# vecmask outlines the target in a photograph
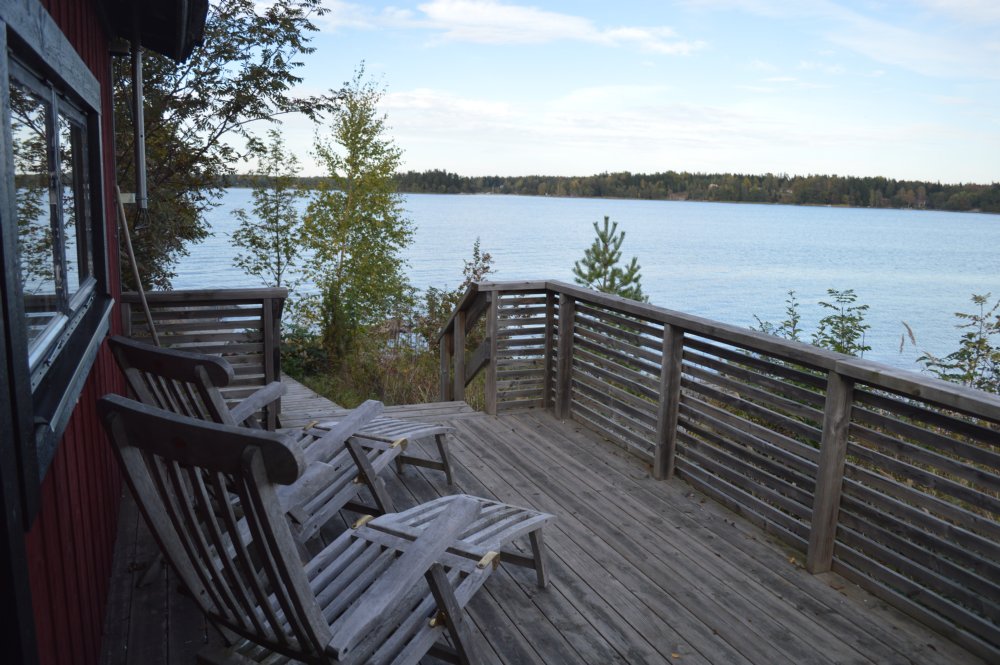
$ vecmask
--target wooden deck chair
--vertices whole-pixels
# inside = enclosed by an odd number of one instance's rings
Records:
[[[199,353],[158,347],[119,336],[109,338],[112,351],[132,390],[141,402],[181,414],[225,424],[241,424],[253,427],[261,426],[256,414],[269,407],[285,393],[285,387],[279,382],[272,382],[230,408],[221,394],[223,389],[231,383],[235,375],[232,366],[222,358]],[[398,471],[406,464],[441,470],[445,473],[448,484],[453,484],[453,476],[445,436],[454,429],[446,426],[383,417],[376,413],[365,421],[365,428],[356,427],[346,435],[355,435],[368,449],[383,447],[388,444],[401,449],[393,453]],[[313,429],[314,422],[297,434],[304,444],[312,442],[304,438],[307,432],[314,440],[324,441],[328,447],[327,460],[320,454],[312,457],[329,462],[329,457],[340,452],[334,437],[323,431],[336,427],[340,420]],[[440,460],[433,460],[406,454],[405,449],[408,443],[426,437],[434,437]],[[341,420],[350,420],[357,410],[345,413]],[[376,502],[384,501],[384,497],[376,497]],[[322,446],[314,450],[326,450]]]
[[[235,379],[235,372],[231,364],[223,358],[200,353],[154,346],[119,336],[113,336],[108,340],[114,356],[136,398],[144,404],[155,406],[183,415],[213,422],[263,428],[257,413],[271,407],[285,393],[286,387],[279,382],[273,382],[259,389],[230,408],[222,393]]]
[[[347,412],[336,421],[298,429],[281,430],[300,448],[307,466],[304,473],[294,484],[277,488],[277,494],[304,555],[308,546],[314,546],[322,529],[344,509],[368,515],[381,515],[393,512],[394,508],[383,479],[385,469],[404,455],[407,440],[435,435],[444,461],[443,468],[451,483],[451,470],[443,438],[449,427],[383,418],[381,402],[369,401]],[[247,407],[228,408],[217,390],[232,374],[232,367],[223,359],[203,354],[156,347],[119,336],[110,338],[111,347],[134,393],[145,404],[206,421],[259,428],[258,424],[244,416],[255,412],[267,394],[277,394],[284,386],[274,383],[258,392],[265,395]],[[500,530],[501,542],[510,546],[518,536],[530,534],[531,561],[527,561],[508,547],[504,554],[505,561],[536,568],[539,586],[543,586],[541,527],[551,519],[551,515],[496,503],[483,515],[499,516],[498,507],[503,507],[509,520],[521,521],[523,529]],[[496,531],[497,522],[479,520],[484,534]],[[364,487],[372,499],[365,503],[359,496]],[[473,545],[483,545],[481,534],[468,542]],[[421,465],[437,468],[432,462]]]
[[[304,468],[302,454],[284,435],[216,424],[185,417],[116,396],[101,398],[98,408],[137,504],[166,557],[199,606],[215,624],[247,640],[227,648],[202,653],[201,662],[273,662],[273,653],[307,663],[416,663],[428,653],[462,664],[475,660],[464,608],[493,570],[489,556],[480,561],[448,550],[480,515],[479,502],[456,496],[439,514],[421,525],[414,539],[363,526],[347,531],[303,566],[275,493],[275,486],[293,483]]]
[[[382,405],[371,400],[346,416],[337,424],[320,432],[293,431],[297,444],[304,449],[306,462],[322,462],[315,467],[311,464],[303,486],[281,491],[282,502],[297,527],[299,540],[303,544],[314,538],[321,527],[343,508],[367,514],[377,515],[393,511],[393,506],[381,474],[403,451],[402,440],[394,445],[352,436],[354,431],[381,414]],[[233,379],[233,367],[222,358],[194,352],[157,347],[115,335],[109,341],[113,353],[132,391],[140,402],[181,415],[216,423],[260,429],[261,425],[255,414],[284,393],[285,388],[279,381],[269,384],[233,407],[227,405],[221,391]],[[372,501],[366,504],[358,499],[363,487],[368,489]]]

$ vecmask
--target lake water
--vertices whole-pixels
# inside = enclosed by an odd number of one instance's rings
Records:
[[[642,285],[653,304],[741,326],[755,326],[754,315],[777,323],[783,319],[786,292],[794,289],[801,304],[803,329],[811,333],[822,313],[817,301],[827,298],[826,289],[854,289],[861,303],[870,304],[867,358],[912,370],[922,350],[940,355],[956,349],[960,335],[953,312],[972,311],[971,293],[1000,295],[1000,216],[962,213],[691,202],[469,195],[434,195],[406,194],[405,208],[416,229],[413,243],[406,254],[411,282],[416,288],[457,286],[476,237],[493,257],[496,280],[549,279],[572,281],[572,266],[594,239],[592,223],[608,215],[627,233],[623,257],[637,256],[642,267]],[[191,254],[179,265],[175,288],[225,288],[260,285],[231,264],[233,252],[229,237],[235,225],[231,210],[251,207],[251,190],[231,189],[209,217],[214,237],[190,248]],[[918,345],[898,352],[904,320],[914,329]]]

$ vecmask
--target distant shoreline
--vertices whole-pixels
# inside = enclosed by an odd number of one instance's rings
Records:
[[[399,192],[409,194],[500,194],[542,197],[728,203],[761,203],[867,209],[936,210],[955,212],[1000,213],[1000,183],[951,185],[917,180],[895,180],[890,178],[825,175],[792,176],[785,174],[693,173],[670,171],[659,173],[602,173],[590,176],[464,176],[440,170],[397,172],[394,176]],[[258,179],[251,175],[233,175],[224,180],[224,187],[251,187]],[[328,181],[324,177],[300,177],[295,179],[299,187],[318,188]]]
[[[714,203],[721,204],[804,207],[870,210],[880,209],[887,210],[899,210],[936,213],[941,212],[958,212],[974,214],[995,215],[1000,215],[1000,211],[986,211],[977,209],[961,210],[943,210],[927,208],[900,208],[888,206],[877,208],[869,206],[861,206],[845,204],[799,203],[770,202],[764,201],[736,201],[680,198],[662,199],[648,199],[614,196],[562,196],[512,193],[471,192],[449,193],[411,191],[399,189],[399,194],[417,194],[435,196],[494,196],[544,198],[628,201],[638,201],[692,203]],[[245,186],[236,188],[250,188]]]
[[[960,212],[1000,213],[1000,183],[952,185],[922,181],[904,181],[878,177],[769,174],[759,175],[680,173],[671,171],[651,174],[606,173],[582,177],[556,176],[486,176],[468,177],[440,170],[397,173],[395,178],[399,193],[428,194],[474,194],[622,200],[653,200],[734,203],[755,203],[845,208],[921,210]],[[224,180],[223,187],[252,187],[260,180],[254,175],[233,175]],[[295,180],[300,187],[319,188],[328,180],[320,177],[300,177]]]

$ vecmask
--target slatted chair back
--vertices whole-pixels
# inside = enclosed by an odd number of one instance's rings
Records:
[[[305,466],[300,452],[279,434],[215,424],[183,417],[118,396],[106,396],[98,403],[102,419],[112,439],[128,483],[160,547],[202,610],[216,623],[272,650],[309,663],[321,660],[332,634],[310,587],[288,525],[277,501],[274,485],[294,483]]]
[[[235,374],[231,365],[224,359],[199,353],[152,346],[120,336],[110,338],[110,345],[117,362],[124,373],[129,386],[138,400],[145,404],[160,408],[182,415],[224,424],[235,424],[221,391],[233,381]],[[254,417],[249,425],[259,427],[259,423]]]

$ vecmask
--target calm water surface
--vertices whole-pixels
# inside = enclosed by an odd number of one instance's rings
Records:
[[[478,237],[484,250],[493,254],[496,280],[553,279],[572,281],[572,266],[593,240],[592,223],[608,215],[626,231],[624,257],[638,256],[644,289],[653,304],[741,326],[754,326],[754,315],[778,323],[783,317],[786,292],[794,289],[800,301],[804,328],[810,333],[822,314],[817,301],[826,297],[827,288],[856,290],[860,302],[870,305],[867,358],[910,369],[923,350],[941,355],[955,349],[960,336],[952,313],[971,310],[970,294],[991,292],[1000,298],[1000,216],[937,212],[689,202],[579,199],[478,195],[405,195],[405,208],[417,231],[407,254],[411,283],[419,289],[434,286],[454,288],[461,280],[462,267]],[[259,285],[231,264],[232,209],[251,206],[250,190],[231,189],[210,216],[214,237],[195,247],[178,268],[175,288],[222,288]],[[916,333],[918,345],[898,352],[905,320]]]

